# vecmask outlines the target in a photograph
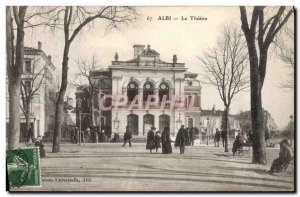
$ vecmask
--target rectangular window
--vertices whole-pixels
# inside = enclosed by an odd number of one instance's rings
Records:
[[[30,60],[26,60],[25,63],[25,72],[27,73],[31,73],[32,72],[31,67],[31,61]]]
[[[25,84],[26,92],[30,92],[31,90],[31,81],[25,81]]]

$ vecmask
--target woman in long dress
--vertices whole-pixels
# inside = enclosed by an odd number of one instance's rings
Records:
[[[165,154],[171,154],[172,152],[171,140],[170,135],[169,128],[167,127],[165,127],[163,131],[161,136],[162,148],[162,153]]]
[[[155,148],[157,153],[159,147],[160,149],[161,147],[161,135],[160,137],[159,132],[158,130],[155,134]]]
[[[152,149],[155,149],[155,137],[154,132],[156,128],[155,127],[151,127],[151,129],[148,133],[147,135],[147,139],[146,150],[150,150],[150,153],[152,153]]]

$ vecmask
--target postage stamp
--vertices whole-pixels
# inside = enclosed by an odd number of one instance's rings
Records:
[[[35,147],[31,147],[33,148],[20,148],[6,151],[6,155],[8,175],[9,187],[12,188],[18,188],[34,186],[40,186],[41,184],[40,164],[40,160],[39,149]]]

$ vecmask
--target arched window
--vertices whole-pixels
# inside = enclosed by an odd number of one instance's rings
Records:
[[[139,95],[138,94],[138,85],[134,82],[132,82],[128,84],[127,89],[127,94],[128,102],[130,102],[134,100],[135,96]]]
[[[167,101],[169,98],[169,87],[166,83],[162,83],[161,85],[160,83],[159,90],[159,100],[160,102],[164,99],[163,98],[165,94],[166,96]]]
[[[154,87],[152,83],[145,83],[143,87],[143,101],[146,102],[148,98],[149,95],[154,95]]]

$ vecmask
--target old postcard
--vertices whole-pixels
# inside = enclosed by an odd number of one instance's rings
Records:
[[[295,40],[295,8],[291,6],[234,6],[230,7],[172,6],[8,6],[6,8],[6,61],[7,65],[6,86],[6,155],[7,185],[12,192],[41,191],[156,192],[188,191],[199,192],[295,192],[294,132],[295,102]]]

